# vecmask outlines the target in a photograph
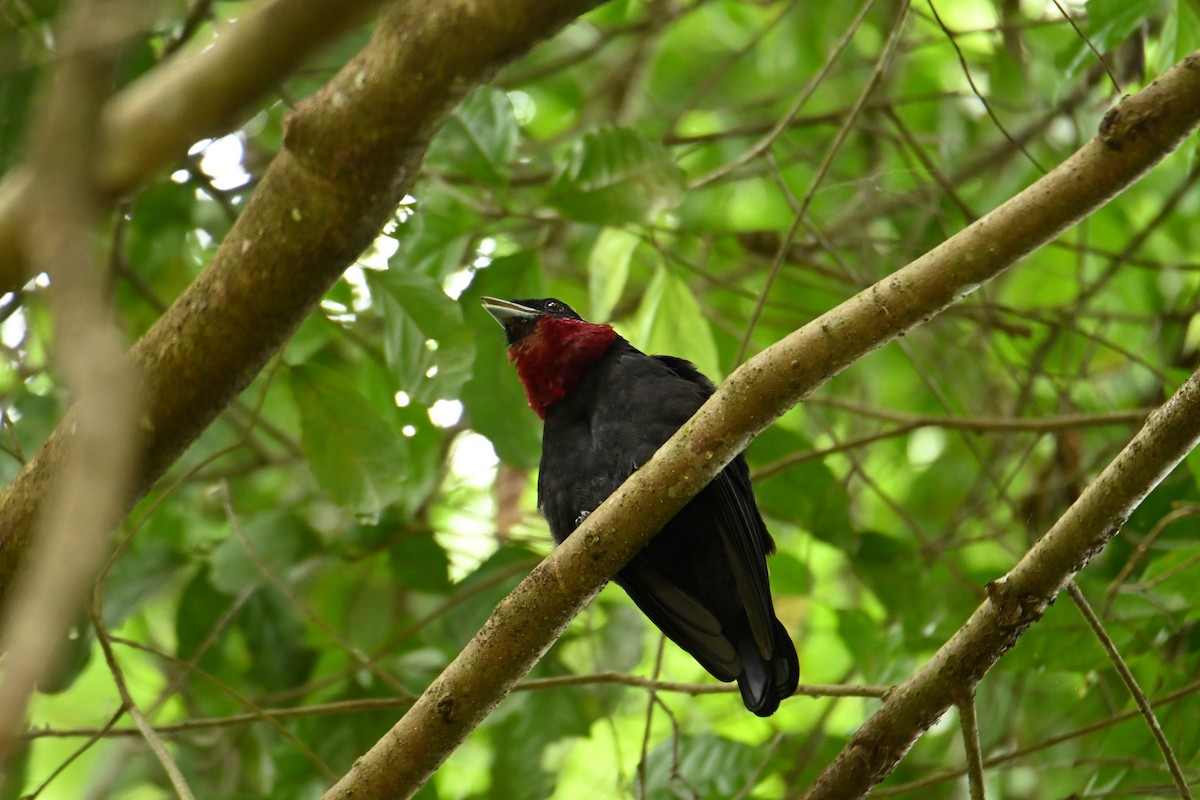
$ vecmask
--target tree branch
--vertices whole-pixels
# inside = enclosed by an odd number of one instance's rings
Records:
[[[1038,182],[930,252],[757,355],[737,369],[690,421],[499,604],[488,621],[405,715],[324,797],[362,800],[411,796],[532,666],[591,597],[757,434],[817,387],[860,358],[941,311],[1111,199],[1174,149],[1200,122],[1200,53],[1196,53],[1108,113],[1097,137]],[[894,747],[858,748],[832,765],[822,786],[846,788],[816,796],[856,797],[884,777],[922,731],[946,709],[937,694],[913,695],[902,688],[883,708],[905,710],[905,715],[870,728],[876,738],[887,734]],[[1173,428],[1181,415],[1161,412],[1152,417],[1135,442],[1161,449],[1160,435],[1173,444],[1160,467],[1178,460],[1192,440]],[[1103,543],[1072,537],[1054,549],[1055,565],[1069,576]],[[992,630],[982,641],[996,650],[989,661],[981,652],[979,664],[984,672],[1033,620]],[[1143,464],[1127,478],[1141,483],[1137,501],[1166,473]],[[961,671],[973,661],[944,661],[917,674],[923,680]],[[997,583],[993,590],[1006,614],[1022,614],[1021,598]],[[1066,578],[1059,575],[1036,585],[1047,603]],[[1181,392],[1186,401],[1200,402],[1200,381],[1192,379]],[[1090,490],[1086,495],[1103,507],[1112,500]],[[1048,566],[1025,577],[1031,579],[1053,572]],[[948,646],[960,647],[961,631]],[[1192,417],[1200,425],[1200,408]]]
[[[64,16],[58,69],[41,93],[41,110],[31,138],[33,190],[30,194],[28,248],[36,267],[49,275],[55,331],[54,356],[77,403],[68,419],[76,434],[62,466],[48,487],[51,499],[38,519],[32,561],[4,612],[1,649],[6,655],[0,694],[0,763],[4,760],[24,719],[28,700],[39,680],[53,667],[69,626],[79,618],[90,585],[107,549],[107,535],[121,520],[136,455],[138,398],[123,339],[115,326],[94,251],[94,239],[102,205],[93,177],[91,154],[102,105],[110,90],[119,59],[136,24],[148,12],[143,0],[76,0]]]

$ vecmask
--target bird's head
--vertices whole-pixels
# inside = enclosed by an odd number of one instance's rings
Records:
[[[482,306],[503,326],[508,343],[509,359],[515,364],[532,409],[543,419],[548,409],[568,395],[593,363],[604,355],[617,336],[612,327],[585,321],[565,303],[552,298],[540,299],[506,300],[486,296],[481,298]]]

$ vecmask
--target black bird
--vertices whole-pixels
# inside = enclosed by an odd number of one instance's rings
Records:
[[[532,409],[545,421],[537,497],[554,539],[560,543],[689,419],[716,388],[692,363],[676,357],[645,355],[608,326],[586,322],[566,304],[554,299],[504,300],[483,296],[483,307],[503,326],[514,363]],[[793,643],[774,613],[765,558],[775,547],[755,503],[745,459],[740,453],[710,484],[688,503],[614,579],[653,622],[721,682],[737,680],[745,706],[759,716],[770,716],[797,687],[800,669]]]

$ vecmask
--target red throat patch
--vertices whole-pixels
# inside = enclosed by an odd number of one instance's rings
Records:
[[[527,395],[530,406],[543,420],[548,409],[568,395],[582,378],[588,368],[605,354],[617,335],[612,327],[574,319],[547,316],[540,318],[533,331],[523,337],[509,348],[509,360],[514,363]]]

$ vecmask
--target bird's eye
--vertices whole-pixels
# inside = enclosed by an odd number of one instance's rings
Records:
[[[546,305],[547,312],[548,311],[556,313],[562,311],[564,308],[560,302],[556,301],[549,301]]]

